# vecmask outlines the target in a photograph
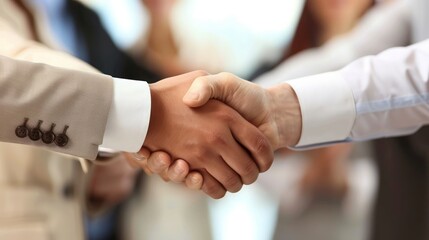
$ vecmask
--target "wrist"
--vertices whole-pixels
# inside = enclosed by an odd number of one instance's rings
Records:
[[[294,91],[290,85],[286,83],[273,87],[267,90],[270,96],[270,111],[272,114],[274,123],[277,128],[278,136],[278,143],[275,149],[290,146],[295,146],[298,142],[300,138],[302,129],[302,120],[301,111],[298,99]]]
[[[148,147],[148,148],[152,147],[153,139],[155,134],[157,131],[156,129],[162,119],[162,112],[163,106],[160,94],[160,90],[158,88],[156,83],[152,84],[149,84],[151,95],[151,112],[148,130],[146,140],[145,138],[144,146]]]

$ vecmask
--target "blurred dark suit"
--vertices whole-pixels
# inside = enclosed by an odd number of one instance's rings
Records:
[[[139,64],[123,51],[117,47],[105,29],[96,13],[91,10],[78,1],[69,0],[66,7],[75,24],[77,34],[81,44],[86,51],[88,59],[84,59],[91,65],[103,73],[116,77],[143,80],[152,83],[162,78],[157,74],[144,66]]]
[[[382,139],[374,142],[377,163],[379,175],[379,190],[374,211],[373,228],[371,239],[376,240],[424,240],[429,239],[428,219],[429,207],[429,139],[429,127],[424,127],[414,135],[403,137]]]

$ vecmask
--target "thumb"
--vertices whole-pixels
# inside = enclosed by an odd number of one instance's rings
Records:
[[[195,79],[191,86],[183,98],[183,102],[190,107],[199,107],[203,105],[211,99],[215,99],[219,100],[228,104],[228,100],[231,97],[227,95],[234,92],[239,86],[239,82],[235,76],[229,73],[218,73],[220,74],[212,75],[202,76]]]
[[[213,75],[207,75],[209,76],[204,76],[196,78],[193,82],[191,86],[183,98],[183,102],[190,107],[199,107],[203,105],[212,98],[216,98],[220,95],[219,90],[216,83],[216,79],[213,79]]]

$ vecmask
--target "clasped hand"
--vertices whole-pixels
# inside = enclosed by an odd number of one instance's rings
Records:
[[[185,182],[188,187],[194,189],[202,189],[205,193],[214,198],[222,198],[226,192],[238,192],[244,184],[250,184],[255,181],[260,173],[268,170],[273,161],[273,151],[285,145],[295,145],[298,140],[301,128],[299,104],[292,90],[287,84],[280,88],[275,88],[268,90],[263,89],[257,85],[240,79],[231,74],[225,73],[210,75],[201,71],[194,72],[163,80],[151,85],[152,107],[150,124],[147,136],[140,154],[146,158],[138,164],[148,173],[156,173],[162,175],[164,179],[176,182]],[[279,107],[278,102],[283,102]],[[284,109],[285,103],[288,107]]]

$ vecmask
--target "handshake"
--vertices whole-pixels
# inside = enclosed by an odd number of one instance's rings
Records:
[[[269,89],[264,89],[257,85],[238,78],[230,73],[222,73],[215,75],[209,75],[201,70],[163,80],[150,86],[152,103],[150,124],[144,144],[141,150],[137,155],[134,164],[144,169],[146,173],[154,173],[159,174],[166,180],[183,183],[190,189],[200,189],[213,198],[222,198],[226,192],[237,192],[241,189],[243,184],[250,184],[256,181],[259,173],[267,171],[273,162],[273,152],[282,147],[297,145],[301,132],[301,113],[297,97],[291,87],[285,83]]]

